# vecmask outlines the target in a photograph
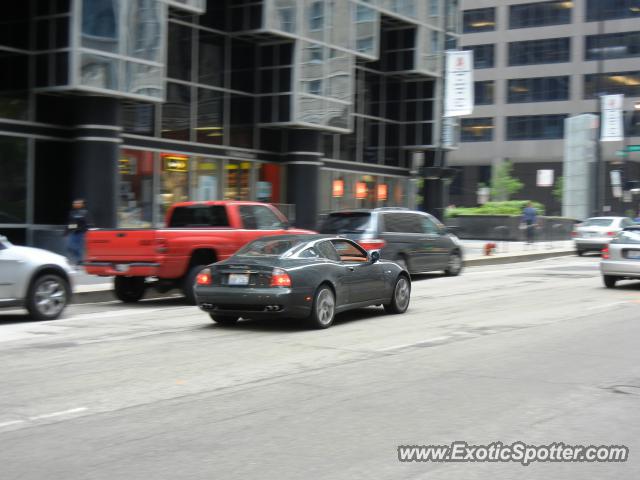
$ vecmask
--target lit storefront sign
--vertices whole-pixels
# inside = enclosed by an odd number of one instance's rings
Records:
[[[163,170],[169,172],[179,172],[184,173],[188,172],[188,157],[183,155],[169,154],[162,154],[163,164]]]
[[[356,198],[359,199],[366,199],[368,194],[367,185],[365,182],[357,182],[356,185]]]
[[[135,158],[119,158],[119,171],[121,175],[132,175],[136,173],[137,166],[137,162]]]
[[[388,198],[388,188],[387,184],[378,184],[377,187],[377,199],[380,201],[386,201]]]
[[[342,198],[344,194],[344,180],[334,180],[332,186],[332,197],[337,198]]]

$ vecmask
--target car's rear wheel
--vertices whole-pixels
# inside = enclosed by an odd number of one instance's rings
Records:
[[[618,277],[609,275],[603,275],[603,279],[604,285],[608,288],[615,288],[616,283],[619,279]]]
[[[309,321],[312,327],[320,329],[324,329],[330,327],[333,323],[335,316],[335,307],[336,305],[335,296],[331,288],[326,285],[322,285],[317,291],[315,296]]]
[[[45,274],[36,278],[29,289],[28,295],[26,299],[26,307],[31,317],[36,320],[52,320],[57,318],[61,315],[69,301],[71,296],[71,290],[68,281],[60,275],[56,274]]]
[[[384,308],[387,313],[394,314],[400,314],[407,311],[410,301],[411,284],[409,280],[405,275],[401,275],[397,279],[391,299],[389,303],[384,305]]]
[[[195,286],[196,280],[198,274],[202,269],[206,268],[206,265],[197,265],[192,267],[184,278],[182,286],[182,291],[188,304],[192,305],[196,304],[195,290]]]
[[[136,277],[116,276],[114,279],[114,292],[116,297],[124,303],[134,303],[140,300],[144,295],[146,288],[145,277]]]
[[[462,257],[459,252],[452,252],[449,256],[447,264],[447,268],[445,270],[445,275],[450,276],[456,276],[460,274],[462,270],[463,264]]]
[[[230,326],[234,325],[238,322],[239,318],[238,317],[228,316],[219,315],[211,313],[210,316],[213,321],[218,324],[226,326]]]

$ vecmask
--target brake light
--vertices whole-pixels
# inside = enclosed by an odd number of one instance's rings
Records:
[[[609,249],[610,248],[606,247],[602,249],[601,254],[602,259],[609,259],[610,257]]]
[[[610,236],[614,236],[618,233],[614,231],[610,231],[606,233],[608,234],[606,235]]]
[[[201,270],[198,274],[196,278],[196,284],[199,285],[210,285],[212,282],[212,274],[210,269],[206,267],[206,269]]]
[[[167,253],[169,249],[168,246],[168,240],[163,238],[159,238],[157,239],[156,240],[156,252],[159,253]]]
[[[386,245],[386,241],[381,239],[366,239],[358,241],[359,245],[363,248],[368,251],[375,250],[380,250]]]
[[[272,272],[271,280],[270,285],[272,287],[291,287],[292,283],[290,277],[285,270],[279,268],[275,268]]]
[[[574,237],[578,236],[578,233],[576,231],[572,231],[571,234],[572,237]]]

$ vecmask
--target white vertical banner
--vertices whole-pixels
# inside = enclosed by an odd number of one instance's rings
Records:
[[[465,51],[449,50],[446,53],[445,88],[445,100],[444,117],[454,117],[472,114],[474,102],[473,65],[473,52],[470,50]]]
[[[601,120],[602,124],[601,129],[601,141],[622,141],[624,137],[623,126],[623,116],[622,111],[624,95],[620,94],[614,95],[605,95],[601,96],[601,104],[602,116]]]

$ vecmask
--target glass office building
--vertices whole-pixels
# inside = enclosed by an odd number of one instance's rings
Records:
[[[230,199],[275,202],[301,226],[313,228],[321,215],[334,209],[385,206],[414,206],[416,166],[433,161],[440,136],[441,50],[457,45],[458,7],[453,0],[27,0],[4,4],[0,27],[0,208],[0,231],[18,243],[55,247],[72,198],[85,197],[98,227],[150,227],[162,224],[166,208],[176,201]]]

